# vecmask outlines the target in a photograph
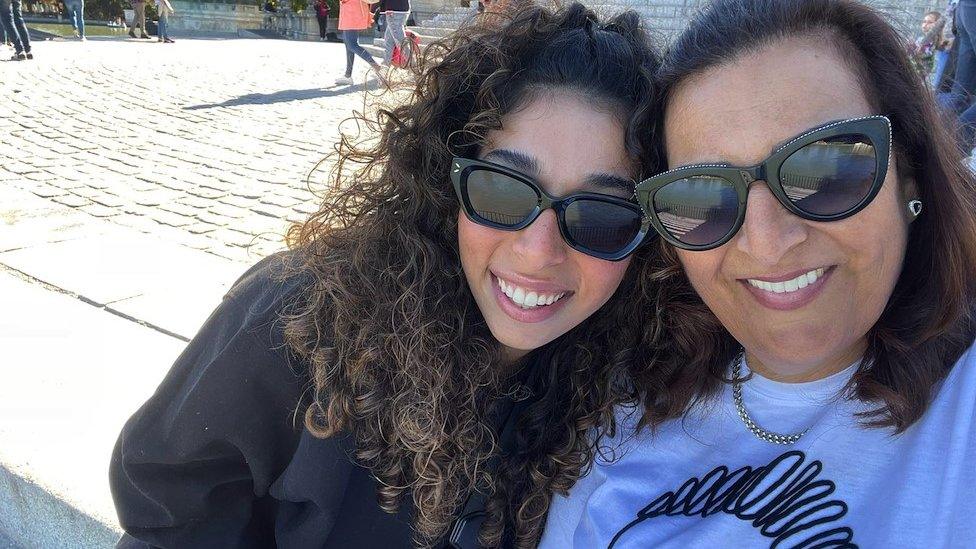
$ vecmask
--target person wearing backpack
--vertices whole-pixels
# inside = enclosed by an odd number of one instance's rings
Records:
[[[384,34],[385,53],[384,58],[384,64],[390,65],[393,55],[394,47],[399,44],[402,44],[405,38],[405,26],[411,9],[410,0],[384,0],[385,6],[386,26]]]

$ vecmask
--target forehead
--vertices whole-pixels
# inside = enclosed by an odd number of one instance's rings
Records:
[[[741,164],[754,164],[765,158],[773,148],[799,133],[829,121],[874,114],[856,75],[835,48],[812,39],[787,39],[743,55],[686,80],[672,94],[665,113],[665,137],[670,167],[699,162],[720,161]]]
[[[537,96],[519,109],[503,117],[501,129],[490,131],[482,154],[498,149],[517,151],[533,159],[537,165],[537,173],[528,174],[543,180],[541,182],[576,180],[593,173],[607,173],[627,175],[634,169],[634,159],[629,157],[625,144],[625,132],[623,124],[615,113],[597,106],[573,93],[547,92]]]

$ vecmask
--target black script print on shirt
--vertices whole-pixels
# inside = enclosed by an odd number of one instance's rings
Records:
[[[853,530],[839,523],[847,513],[847,503],[830,497],[836,489],[834,482],[819,477],[823,469],[822,463],[816,460],[806,463],[805,453],[798,451],[789,451],[779,456],[766,465],[754,468],[747,466],[730,472],[726,466],[717,467],[700,478],[691,478],[677,490],[664,493],[638,512],[635,519],[622,528],[610,542],[608,549],[612,549],[617,543],[627,539],[634,542],[641,538],[634,528],[645,521],[662,516],[706,517],[722,512],[748,522],[764,536],[771,539],[770,548],[858,548],[853,541]]]

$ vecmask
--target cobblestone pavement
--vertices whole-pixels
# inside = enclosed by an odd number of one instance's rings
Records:
[[[324,183],[328,165],[311,172],[337,141],[339,123],[374,100],[377,88],[372,80],[366,82],[364,62],[357,60],[356,86],[333,86],[334,78],[344,70],[345,56],[342,44],[245,39],[223,40],[183,39],[172,45],[121,39],[92,39],[86,43],[58,40],[34,44],[35,61],[0,63],[0,183],[28,190],[39,196],[95,216],[232,259],[250,260],[281,248],[285,228],[315,210],[317,201],[305,181]]]

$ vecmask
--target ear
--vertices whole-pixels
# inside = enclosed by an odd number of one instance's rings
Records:
[[[913,210],[910,204],[914,201],[920,205],[918,188],[914,177],[903,178],[900,185],[901,191],[901,201],[902,207],[901,211],[907,222],[912,224],[917,218],[921,211],[920,209]]]

